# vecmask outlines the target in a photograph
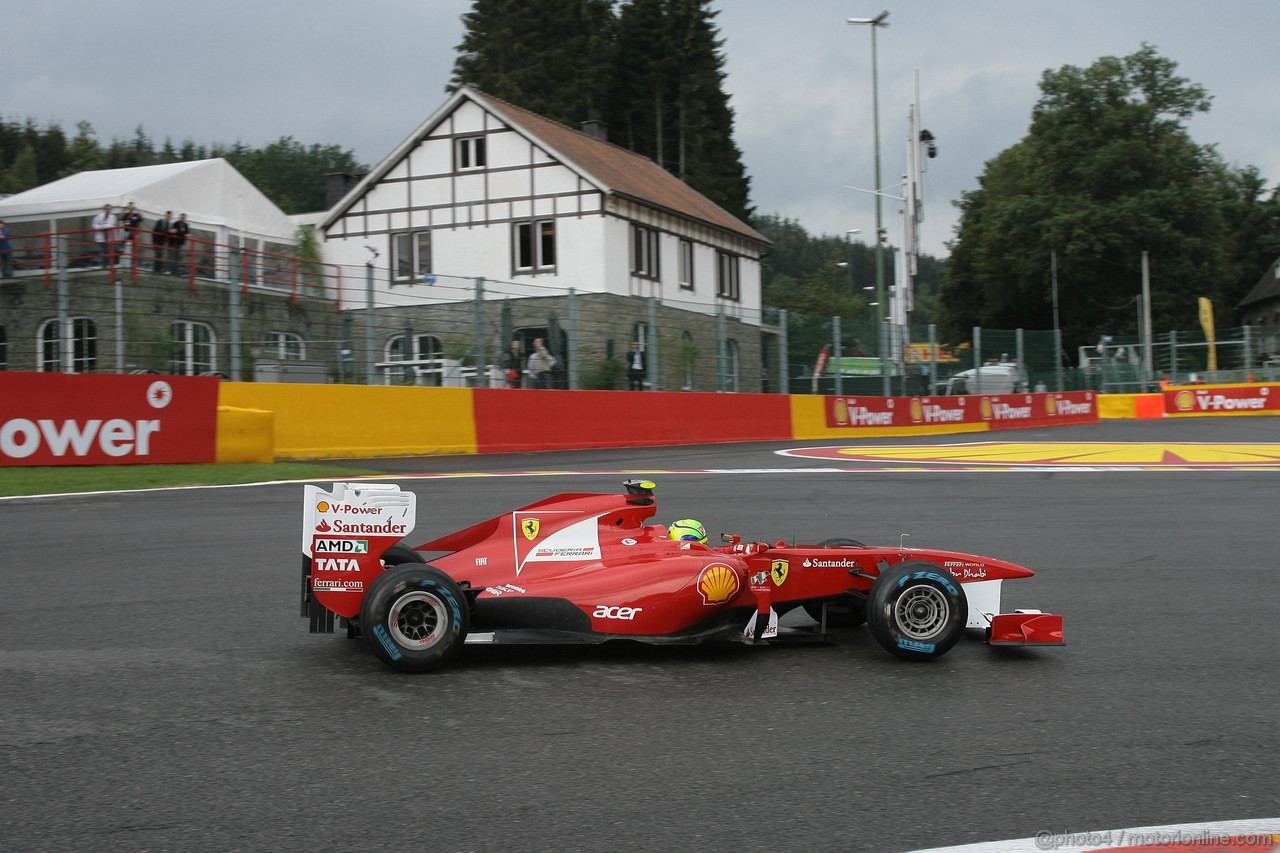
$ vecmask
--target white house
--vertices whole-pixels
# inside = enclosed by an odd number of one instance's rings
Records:
[[[326,262],[363,266],[377,253],[374,297],[379,305],[420,305],[468,299],[465,287],[440,286],[447,280],[479,277],[511,286],[527,285],[527,296],[548,289],[660,298],[664,304],[714,314],[722,304],[727,315],[758,325],[761,305],[760,258],[770,245],[765,237],[651,161],[590,133],[575,130],[465,86],[454,94],[334,206],[319,224]]]

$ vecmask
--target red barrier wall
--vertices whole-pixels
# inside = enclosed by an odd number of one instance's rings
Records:
[[[211,377],[151,376],[0,372],[0,466],[88,465],[193,462],[214,462],[216,447],[218,379]]]
[[[1166,388],[1163,393],[1165,413],[1171,415],[1193,415],[1198,416],[1215,415],[1266,414],[1280,414],[1280,385],[1232,385],[1228,386]]]
[[[480,453],[745,441],[788,440],[791,436],[790,402],[787,395],[497,389],[475,389],[473,398],[477,449]]]
[[[986,423],[990,429],[1034,427],[1097,422],[1098,407],[1093,391],[1026,394],[919,397],[853,397],[829,396],[825,398],[826,424],[830,428],[909,427]]]

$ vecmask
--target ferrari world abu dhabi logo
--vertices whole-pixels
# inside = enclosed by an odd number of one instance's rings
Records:
[[[538,536],[540,529],[540,520],[536,518],[527,518],[520,521],[520,526],[522,534],[527,540],[532,541]]]
[[[699,576],[698,589],[705,605],[713,605],[720,604],[729,600],[739,591],[740,582],[737,574],[730,566],[720,563],[714,563],[704,568]]]
[[[1183,390],[1176,393],[1174,400],[1174,406],[1179,411],[1190,411],[1194,409],[1195,405],[1195,393],[1189,390]]]
[[[786,560],[772,560],[770,574],[776,586],[781,587],[785,582],[789,573],[789,562]]]

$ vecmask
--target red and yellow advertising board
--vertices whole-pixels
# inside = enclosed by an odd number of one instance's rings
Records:
[[[140,375],[71,375],[52,373],[0,372],[0,466],[38,466],[202,462],[214,462],[216,446],[218,378]]]
[[[832,428],[936,427],[949,425],[986,424],[990,430],[1097,422],[1098,414],[1096,396],[1092,391],[1073,392],[927,397],[878,397],[827,396],[824,401],[827,427]]]
[[[1198,416],[1264,414],[1280,414],[1280,385],[1251,385],[1234,385],[1168,388],[1164,390],[1165,414],[1172,416]]]

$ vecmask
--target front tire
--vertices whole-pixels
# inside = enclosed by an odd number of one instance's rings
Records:
[[[872,585],[867,602],[867,617],[869,629],[875,640],[890,653],[906,660],[917,661],[930,660],[941,656],[953,647],[963,633],[967,620],[967,598],[958,580],[947,570],[931,563],[920,561],[907,561],[881,574]]]
[[[360,619],[362,634],[375,656],[394,669],[407,672],[424,672],[438,668],[449,662],[460,650],[467,634],[469,614],[466,598],[457,583],[445,573],[431,566],[419,565],[405,565],[394,568],[390,567],[372,583],[361,604]]]

